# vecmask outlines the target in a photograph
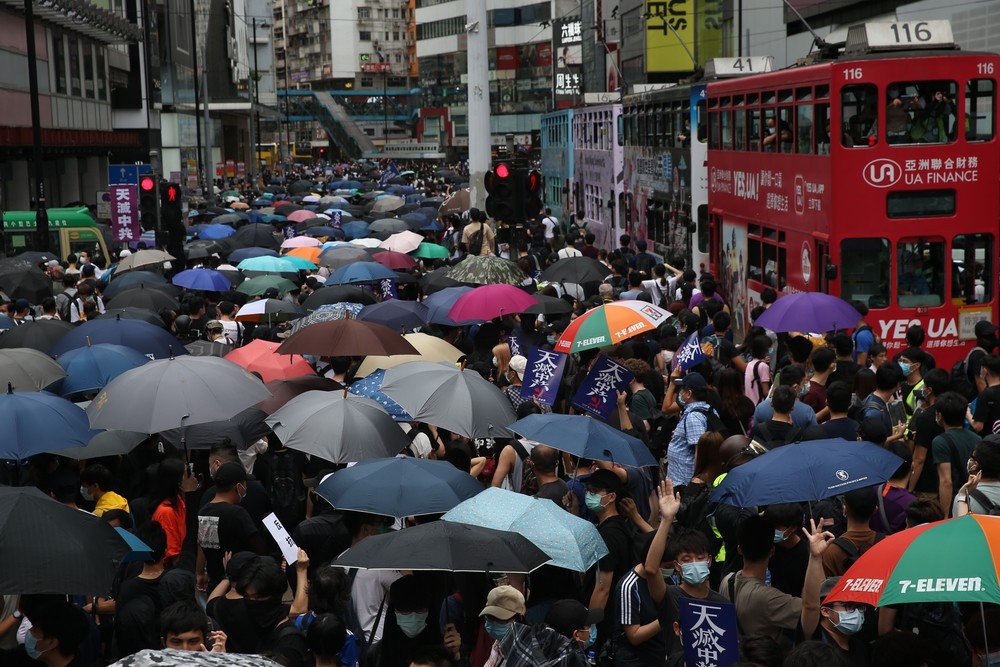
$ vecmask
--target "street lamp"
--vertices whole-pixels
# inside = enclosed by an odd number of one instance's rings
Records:
[[[270,24],[265,21],[258,22],[257,17],[252,17],[252,33],[254,68],[251,78],[253,86],[251,102],[251,135],[253,139],[254,153],[254,162],[251,172],[251,182],[256,189],[258,171],[260,164],[260,140],[259,99],[259,83],[261,78],[258,63],[257,27],[270,28]]]

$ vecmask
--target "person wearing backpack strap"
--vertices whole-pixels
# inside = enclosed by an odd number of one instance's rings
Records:
[[[990,435],[1000,430],[1000,356],[994,353],[984,356],[980,364],[981,371],[980,375],[985,383],[985,387],[978,394],[974,414],[970,413],[967,418],[973,429],[983,437]]]
[[[867,324],[864,319],[867,315],[869,311],[867,305],[860,301],[853,301],[852,304],[858,311],[863,318],[858,322],[852,335],[852,339],[854,344],[853,361],[861,368],[865,367],[869,360],[869,355],[872,345],[877,342],[881,342],[874,333],[870,325]]]
[[[708,385],[704,377],[698,372],[691,372],[682,377],[679,366],[672,372],[663,405],[668,408],[676,402],[681,411],[680,418],[667,446],[667,476],[675,485],[680,486],[689,483],[694,473],[695,448],[702,434],[708,430],[721,430],[721,419],[714,410],[706,401],[709,391]],[[716,425],[716,429],[711,429],[710,425]]]
[[[1000,436],[992,435],[977,444],[968,462],[969,477],[960,489],[953,504],[953,516],[961,516],[968,513],[977,514],[1000,515]]]
[[[965,397],[952,390],[941,395],[935,403],[938,423],[945,430],[931,442],[931,458],[937,472],[938,484],[938,501],[945,513],[946,517],[950,516],[955,495],[955,491],[968,477],[968,462],[981,439],[977,434],[965,428],[965,419],[968,408],[968,403]]]
[[[841,576],[854,561],[880,539],[880,535],[870,528],[871,519],[878,510],[877,493],[875,487],[860,487],[847,492],[843,497],[843,507],[847,525],[846,531],[832,542],[823,557],[823,565],[825,577]]]
[[[780,369],[775,386],[783,386],[790,387],[795,391],[796,397],[791,414],[794,425],[802,429],[816,425],[816,414],[813,409],[800,400],[809,390],[809,384],[803,368],[797,365],[790,365]],[[765,422],[773,416],[773,411],[770,398],[766,398],[757,405],[754,414],[753,423],[757,424]]]

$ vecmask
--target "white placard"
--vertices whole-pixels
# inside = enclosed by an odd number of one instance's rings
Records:
[[[297,561],[299,548],[282,524],[274,512],[266,516],[264,520],[264,525],[280,548],[285,560],[289,567],[293,567]]]

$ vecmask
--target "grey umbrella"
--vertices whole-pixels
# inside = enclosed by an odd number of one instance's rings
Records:
[[[409,225],[404,221],[397,218],[387,218],[374,221],[369,227],[370,235],[383,241],[389,238],[392,234],[409,230]]]
[[[0,350],[0,386],[12,385],[15,390],[22,391],[29,391],[40,390],[67,376],[65,370],[49,356],[39,351],[28,348],[14,348]]]
[[[157,360],[119,375],[100,392],[86,409],[93,428],[114,428],[138,432],[155,433],[174,428],[227,419],[271,396],[262,381],[234,363],[214,357],[185,355],[179,357]]]
[[[388,413],[375,401],[358,396],[322,391],[309,391],[295,397],[265,420],[286,447],[320,457],[332,463],[347,463],[368,459],[394,456],[409,445],[409,439]]]
[[[466,371],[446,362],[416,362],[404,363],[386,370],[381,391],[394,400],[416,420],[432,424],[470,438],[511,437],[507,427],[517,419],[509,399],[492,384],[473,371]]]
[[[106,430],[95,435],[86,446],[55,450],[51,450],[50,453],[78,460],[94,459],[109,456],[123,455],[127,454],[145,440],[149,438],[149,434],[117,430]]]

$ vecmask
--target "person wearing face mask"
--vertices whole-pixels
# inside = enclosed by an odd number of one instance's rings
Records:
[[[110,490],[113,482],[112,474],[108,468],[99,464],[93,464],[86,467],[80,475],[81,482],[80,491],[85,500],[96,502],[92,514],[99,517],[109,510],[120,509],[129,512],[129,507],[127,500],[118,494]]]
[[[977,400],[974,414],[970,411],[966,418],[972,425],[974,431],[985,437],[995,432],[1000,426],[1000,357],[995,353],[991,353],[983,358],[980,364],[980,374],[986,384],[980,392]]]
[[[48,667],[82,667],[91,663],[84,658],[86,640],[90,631],[90,625],[84,612],[78,607],[64,600],[39,600],[31,605],[22,603],[24,613],[31,625],[25,636],[23,648],[0,652],[0,664],[9,665],[44,665]]]
[[[430,615],[429,611],[432,606],[431,596],[422,574],[411,574],[401,577],[392,583],[389,592],[385,624],[378,667],[408,667],[410,657],[428,647],[442,644],[442,634],[438,629],[438,615]]]
[[[259,529],[263,529],[263,520],[271,511],[270,495],[261,482],[248,472],[247,477],[246,494],[240,504],[250,515],[257,525]],[[230,441],[226,439],[221,442],[214,444],[209,451],[208,465],[209,475],[213,480],[217,471],[224,463],[241,461],[239,449]],[[201,498],[201,507],[215,499],[216,487],[214,484],[206,489]]]
[[[479,615],[483,618],[485,631],[493,641],[491,652],[486,664],[491,667],[500,667],[504,661],[499,649],[500,643],[510,632],[516,623],[521,621],[525,612],[525,603],[523,594],[512,586],[504,585],[495,587],[489,592],[485,606]]]
[[[840,576],[828,578],[822,582],[820,589],[820,618],[819,625],[812,637],[834,647],[841,656],[847,659],[849,664],[864,667],[870,664],[868,650],[869,637],[860,634],[865,624],[865,606],[854,603],[837,601],[826,603],[826,598],[840,580]]]
[[[199,590],[212,591],[226,575],[222,557],[227,552],[251,551],[260,554],[266,553],[265,543],[254,521],[240,503],[247,493],[248,475],[240,463],[229,462],[220,466],[215,473],[216,494],[212,501],[201,507],[198,514],[198,552],[196,568]]]
[[[791,413],[792,423],[799,428],[804,430],[817,424],[816,415],[813,409],[800,400],[808,392],[810,387],[803,368],[795,364],[783,367],[778,373],[776,381],[771,390],[772,397],[777,386],[790,387],[795,393],[795,399]],[[772,418],[774,410],[771,404],[771,396],[759,403],[755,410],[753,420],[753,424],[761,424]]]
[[[908,420],[914,415],[919,404],[918,397],[922,395],[924,368],[923,359],[925,354],[918,348],[910,348],[905,350],[898,356],[897,360],[904,378],[901,387],[905,414]]]
[[[797,595],[802,589],[809,560],[809,545],[801,536],[801,530],[804,520],[803,506],[798,503],[783,503],[767,506],[763,515],[774,524],[774,540],[775,548],[769,564],[769,570],[771,574],[771,586],[789,595]]]
[[[876,532],[870,528],[870,522],[878,508],[878,499],[876,487],[863,487],[850,490],[843,497],[843,512],[846,519],[847,530],[833,542],[823,555],[823,567],[826,577],[841,576],[857,558],[885,536]]]

